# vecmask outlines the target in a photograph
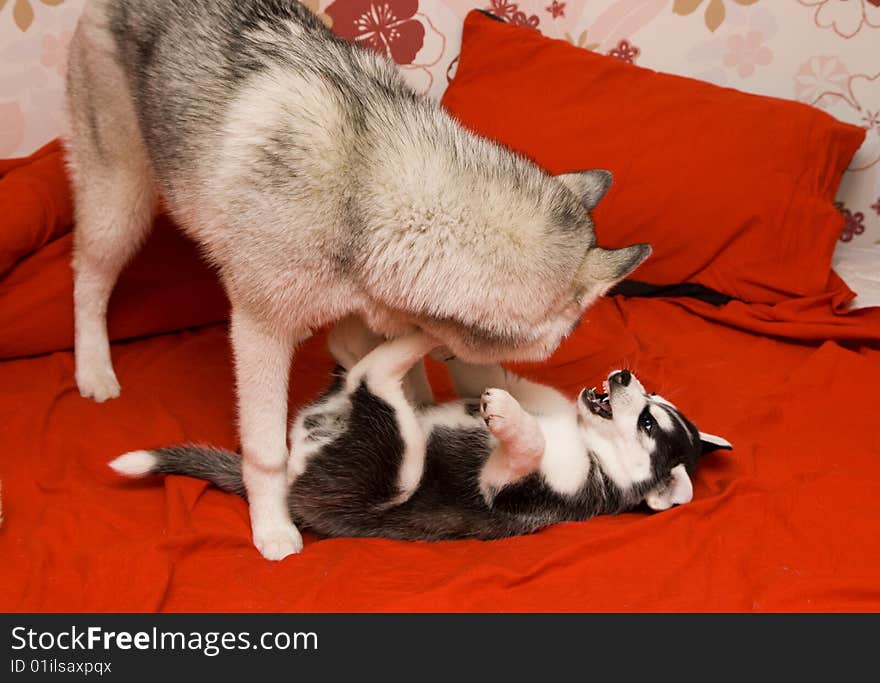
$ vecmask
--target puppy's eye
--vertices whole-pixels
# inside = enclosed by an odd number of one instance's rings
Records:
[[[645,410],[640,415],[638,423],[639,428],[648,435],[652,433],[657,424],[655,419],[649,411]]]

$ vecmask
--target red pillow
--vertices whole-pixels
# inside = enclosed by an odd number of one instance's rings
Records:
[[[825,113],[800,103],[743,93],[688,78],[658,73],[588,51],[473,11],[466,18],[458,72],[441,102],[463,125],[525,154],[553,174],[602,167],[614,172],[613,186],[594,212],[600,245],[611,247],[650,241],[655,251],[632,278],[655,284],[697,283],[742,300],[765,303],[822,293],[829,281],[831,256],[844,219],[832,205],[841,177],[864,138],[865,130],[838,121]]]
[[[57,143],[52,143],[27,159],[0,161],[0,340],[0,359],[33,355],[73,348],[73,279],[71,268],[72,236],[69,232],[72,220],[71,200],[62,153]],[[225,320],[228,316],[228,302],[215,274],[199,258],[195,245],[183,236],[167,217],[163,215],[158,217],[151,237],[120,278],[110,302],[108,319],[110,338],[116,340],[161,333]]]
[[[7,271],[19,260],[71,229],[73,209],[59,141],[55,140],[35,152],[28,158],[0,160],[0,256],[0,276]]]

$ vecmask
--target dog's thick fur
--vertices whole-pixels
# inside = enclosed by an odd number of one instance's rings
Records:
[[[725,440],[701,433],[673,404],[647,392],[635,376],[626,371],[610,373],[607,398],[586,389],[575,403],[548,387],[532,383],[496,367],[472,366],[454,360],[450,365],[455,383],[466,399],[439,405],[416,406],[405,398],[406,373],[437,343],[421,332],[383,343],[372,350],[340,325],[331,338],[331,348],[341,365],[334,383],[321,399],[301,410],[292,428],[291,486],[288,497],[289,511],[296,522],[327,536],[375,536],[411,540],[466,538],[492,539],[531,532],[553,523],[624,511],[644,502],[657,511],[692,499],[690,474],[705,451],[731,447]],[[124,475],[183,474],[207,479],[225,490],[244,496],[240,458],[233,453],[197,446],[180,446],[124,454],[110,465]]]
[[[414,95],[388,60],[337,38],[296,0],[90,0],[71,43],[68,79],[69,153],[76,203],[74,272],[76,381],[82,395],[102,401],[119,395],[106,330],[106,307],[119,272],[145,239],[159,198],[217,268],[232,303],[231,335],[236,367],[244,482],[249,495],[254,541],[265,557],[279,559],[301,548],[301,537],[287,516],[285,470],[288,373],[294,346],[316,327],[356,312],[381,334],[394,337],[420,327],[464,360],[540,359],[552,352],[590,303],[649,256],[647,244],[608,251],[597,247],[589,212],[609,188],[610,173],[593,170],[552,178],[529,161],[464,130],[433,102]]]

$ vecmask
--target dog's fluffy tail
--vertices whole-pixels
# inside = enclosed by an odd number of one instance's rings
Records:
[[[145,450],[133,451],[120,456],[108,464],[118,474],[134,478],[162,474],[174,474],[191,476],[209,481],[222,490],[244,497],[246,494],[243,482],[240,456],[232,452],[201,445],[185,445],[161,448],[149,451]]]

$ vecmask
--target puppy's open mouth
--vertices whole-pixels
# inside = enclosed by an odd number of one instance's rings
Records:
[[[605,419],[611,419],[613,416],[609,393],[600,393],[594,388],[583,392],[582,399],[584,403],[592,413]]]

